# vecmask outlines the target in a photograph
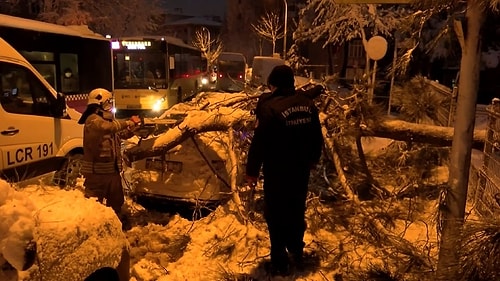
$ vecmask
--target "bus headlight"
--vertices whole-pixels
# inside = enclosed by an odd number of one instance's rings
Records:
[[[160,98],[162,99],[159,99],[153,104],[152,109],[154,112],[157,112],[161,110],[162,109],[162,105],[164,101],[164,98]]]
[[[208,79],[205,77],[204,76],[201,80],[202,85],[204,85],[208,84]]]

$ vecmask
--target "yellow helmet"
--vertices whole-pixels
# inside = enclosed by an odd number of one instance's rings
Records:
[[[98,104],[102,106],[107,102],[111,104],[112,104],[112,100],[113,98],[112,93],[105,89],[101,88],[96,88],[89,93],[88,100],[88,105],[93,104]]]

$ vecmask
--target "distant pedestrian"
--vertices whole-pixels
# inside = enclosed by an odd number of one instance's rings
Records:
[[[140,122],[139,117],[133,116],[128,120],[116,120],[113,115],[112,111],[113,101],[111,92],[105,89],[99,88],[91,91],[88,98],[88,104],[78,123],[84,125],[84,133],[83,146],[84,152],[81,171],[85,178],[85,197],[97,197],[99,201],[112,208],[120,219],[124,219],[121,212],[121,209],[124,202],[124,195],[121,178],[122,165],[121,146],[121,139],[126,139],[132,137],[132,131]]]
[[[305,244],[303,238],[306,227],[305,218],[306,200],[310,170],[315,167],[320,158],[323,144],[323,140],[317,108],[309,95],[299,94],[295,91],[293,70],[289,67],[283,65],[274,67],[268,78],[267,82],[271,92],[262,94],[259,100],[255,111],[257,119],[257,124],[249,151],[246,170],[247,181],[251,186],[255,186],[262,166],[264,185],[264,198],[265,206],[264,213],[270,237],[271,249],[271,275],[288,275],[290,271],[289,254],[293,263],[301,264],[303,260],[304,248]]]

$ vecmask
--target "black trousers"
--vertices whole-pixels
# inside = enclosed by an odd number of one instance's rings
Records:
[[[124,191],[123,191],[121,175],[117,172],[112,174],[85,174],[85,181],[84,183],[85,189],[84,193],[87,198],[93,197],[97,197],[102,204],[105,201],[106,206],[111,207],[119,217],[120,215],[122,206],[124,203]]]
[[[287,172],[279,171],[265,171],[264,176],[264,185],[265,217],[270,238],[271,248],[271,260],[272,264],[279,267],[288,265],[288,254],[296,256],[302,256],[305,243],[303,241],[304,233],[306,229],[305,215],[306,201],[310,171],[308,167],[303,169],[288,170]]]

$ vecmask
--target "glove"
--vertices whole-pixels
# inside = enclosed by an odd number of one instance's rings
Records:
[[[135,115],[133,116],[131,116],[129,120],[133,122],[135,126],[136,125],[137,125],[141,123],[141,120],[139,116]]]
[[[139,117],[135,115],[131,117],[130,118],[130,119],[126,121],[127,125],[129,130],[133,130],[137,125],[139,125],[141,121]]]

